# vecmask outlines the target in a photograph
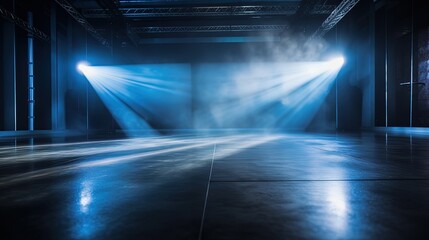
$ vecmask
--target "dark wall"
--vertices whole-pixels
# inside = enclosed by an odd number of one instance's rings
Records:
[[[4,74],[3,74],[5,70],[4,67],[3,56],[3,37],[0,37],[0,83],[0,92],[2,96],[0,98],[0,131],[3,130],[4,130],[4,100],[5,102],[4,85],[5,80],[4,78]],[[0,19],[0,33],[4,34],[3,33],[3,28],[4,20],[2,19]]]
[[[333,102],[337,98],[338,105],[336,110],[338,119],[337,124],[338,130],[347,131],[354,131],[373,126],[374,122],[374,47],[373,36],[374,32],[373,19],[373,1],[359,1],[352,11],[347,14],[326,36],[327,41],[333,46],[331,51],[342,53],[346,61],[337,79],[336,88],[330,96]]]
[[[416,57],[417,59],[415,68],[416,80],[417,81],[422,84],[417,87],[416,92],[416,113],[414,125],[421,127],[429,127],[429,18],[427,18],[427,14],[429,11],[429,3],[426,1],[422,2],[418,2],[416,8],[416,29],[415,31],[417,35],[416,38]]]
[[[85,60],[94,65],[138,64],[147,63],[188,63],[192,64],[209,63],[233,63],[255,61],[278,61],[279,47],[264,43],[223,43],[161,44],[145,45],[137,49],[131,45],[123,46],[112,34],[113,49],[103,47],[89,35],[61,8],[57,6],[57,37],[58,77],[64,94],[59,111],[64,113],[65,127],[69,129],[86,129],[88,124],[89,129],[113,129],[119,127],[92,88],[88,87],[87,80],[75,69],[78,61]],[[345,130],[355,130],[373,126],[374,121],[378,124],[383,123],[383,89],[384,76],[382,69],[383,52],[381,52],[383,40],[379,33],[383,28],[381,9],[377,10],[374,23],[372,14],[373,0],[362,0],[337,26],[326,35],[326,40],[332,51],[342,52],[346,58],[346,64],[339,75],[337,88],[332,90],[311,124],[315,128],[321,128],[320,122],[328,122],[328,128],[335,127],[336,112],[335,101],[338,96],[338,128]],[[35,39],[36,107],[36,129],[51,129],[51,87],[50,44]],[[17,75],[18,123],[19,129],[27,129],[27,37],[25,31],[17,30]],[[28,5],[23,4],[18,7],[18,15],[25,19],[27,8],[32,8],[35,12],[35,26],[50,34],[50,4]],[[374,31],[377,51],[374,62]],[[299,35],[295,40],[301,41]],[[374,89],[378,92],[374,96]],[[375,64],[376,70],[372,69]]]
[[[28,130],[28,68],[28,61],[27,56],[28,52],[27,39],[26,32],[17,29],[16,36],[16,93],[17,109],[17,130]],[[36,89],[39,84],[35,83]],[[35,75],[35,82],[37,77]],[[40,104],[39,102],[35,104]]]
[[[403,0],[399,1],[386,1],[378,3],[375,13],[375,37],[376,49],[375,54],[376,62],[375,66],[376,80],[376,116],[375,120],[376,126],[385,126],[387,117],[387,126],[399,126],[406,127],[410,126],[429,127],[429,114],[428,101],[429,97],[426,85],[427,79],[424,75],[420,75],[420,70],[425,69],[425,63],[428,59],[426,52],[427,46],[427,30],[429,26],[429,20],[426,15],[429,10],[429,3],[426,1],[410,1]],[[413,81],[413,96],[411,105],[411,91],[410,82]],[[385,94],[387,88],[387,114],[386,111],[386,99]],[[385,66],[387,63],[387,86],[386,83],[386,71]],[[410,113],[412,109],[412,122],[410,123]]]
[[[375,11],[375,32],[374,36],[375,44],[375,100],[375,126],[385,126],[386,122],[386,107],[385,102],[386,98],[385,94],[386,90],[386,83],[385,85],[386,77],[386,61],[386,52],[387,42],[385,37],[387,29],[386,26],[386,7],[381,7]]]
[[[50,52],[50,45],[46,42],[39,41],[35,40],[34,43],[34,71],[36,88],[35,91],[35,128],[41,130],[47,130],[51,129],[51,91]]]
[[[34,38],[34,66],[35,98],[35,129],[50,129],[50,73],[49,42]],[[16,52],[15,56],[16,72],[16,121],[18,130],[28,130],[28,33],[19,27],[15,27],[15,46]],[[39,7],[23,2],[15,2],[15,15],[27,22],[27,12],[32,10],[34,25],[45,33],[48,33],[49,28],[46,11],[42,3]],[[12,49],[14,44],[10,41],[2,43],[3,48]],[[1,66],[5,69],[6,65],[8,69],[1,70],[13,72],[9,64],[2,62]],[[5,7],[11,12],[13,12],[12,4],[6,4]],[[13,56],[7,55],[8,61],[13,61]],[[13,31],[3,33],[5,36],[13,34]],[[2,23],[13,24],[8,21],[2,19]],[[0,112],[4,113],[4,104],[1,104],[3,110]],[[10,93],[3,95],[3,99]],[[2,83],[7,82],[3,78]],[[4,122],[0,126],[4,126]],[[8,130],[11,130],[9,126]]]

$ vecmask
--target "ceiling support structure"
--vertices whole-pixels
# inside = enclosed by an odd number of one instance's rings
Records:
[[[213,32],[240,32],[263,31],[282,31],[288,29],[288,25],[212,25],[208,26],[181,26],[153,27],[133,27],[129,30],[134,33],[190,33]]]
[[[311,39],[320,38],[322,37],[328,32],[346,15],[359,1],[360,0],[343,0],[338,6],[328,17],[316,31],[315,31],[311,37]]]
[[[94,38],[100,42],[103,46],[110,47],[110,45],[108,41],[87,21],[85,17],[84,17],[66,0],[55,0],[58,4],[76,20],[80,25],[84,27],[84,29],[90,33]]]
[[[37,38],[45,41],[49,41],[49,37],[43,32],[35,27],[4,8],[0,6],[0,15],[4,18],[23,29]]]
[[[244,16],[267,15],[294,15],[298,8],[298,4],[287,4],[289,5],[265,6],[221,6],[199,7],[148,7],[126,8],[119,8],[118,10],[126,17],[132,17],[136,18],[141,17],[167,17],[198,16],[202,17],[219,16]],[[88,18],[105,18],[109,16],[108,12],[104,9],[83,9],[83,15]]]
[[[129,25],[130,25],[124,17],[123,13],[119,10],[119,2],[116,0],[97,0],[98,4],[104,9],[98,9],[102,11],[106,14],[106,18],[111,18],[112,22],[116,26],[123,26],[124,28],[124,32],[135,46],[138,46],[139,42],[139,38],[133,33],[129,31]],[[83,16],[87,17],[84,13]]]
[[[331,13],[335,10],[336,6],[337,5],[332,5],[316,4],[313,8],[309,13],[315,15],[327,15]]]
[[[316,4],[320,2],[320,0],[302,0],[299,5],[299,7],[297,10],[296,15],[295,13],[295,18],[300,18],[304,16],[305,15],[310,14],[312,10],[314,10]],[[330,11],[329,13],[331,13]]]

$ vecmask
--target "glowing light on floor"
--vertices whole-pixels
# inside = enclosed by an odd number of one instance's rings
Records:
[[[89,142],[66,143],[62,144],[51,144],[37,145],[33,147],[28,146],[0,148],[0,153],[4,156],[0,161],[0,166],[22,162],[53,160],[57,158],[68,157],[74,158],[78,157],[108,153],[114,153],[127,152],[145,149],[155,149],[161,147],[183,146],[187,144],[205,141],[205,138],[192,139],[188,138],[160,137],[148,137],[146,138],[134,138],[123,140],[97,141]],[[59,147],[62,150],[58,150]]]
[[[284,137],[281,135],[263,135],[241,134],[237,135],[214,137],[209,137],[205,138],[195,137],[183,138],[183,144],[167,146],[162,140],[157,143],[158,147],[154,148],[141,145],[137,145],[141,149],[130,151],[124,151],[118,150],[125,145],[112,146],[106,147],[102,154],[94,156],[92,152],[84,151],[80,159],[76,159],[65,165],[64,165],[22,173],[13,174],[7,177],[0,178],[0,186],[18,183],[37,179],[54,177],[78,171],[82,171],[86,169],[142,161],[149,157],[162,156],[168,156],[168,154],[191,151],[187,153],[193,156],[194,151],[219,144],[228,147],[221,150],[217,151],[218,157],[223,158],[239,152],[245,149],[268,142],[277,140]],[[173,169],[170,171],[185,171],[199,166],[206,163],[205,158],[202,158],[190,165],[185,164],[179,167]],[[90,191],[82,190],[79,201],[82,209],[89,205],[91,201]],[[48,155],[53,155],[58,156],[53,149]],[[162,164],[164,161],[155,161],[151,164]],[[41,159],[34,159],[34,162],[41,162]],[[90,189],[88,184],[82,189]],[[144,141],[150,142],[150,137]],[[97,148],[96,143],[91,147]],[[209,153],[207,156],[211,157]]]
[[[86,181],[85,180],[82,184],[82,189],[81,189],[79,201],[80,207],[81,212],[86,213],[88,210],[89,206],[92,201],[91,184],[90,182]]]
[[[330,219],[330,227],[335,231],[340,234],[345,233],[347,229],[349,217],[349,211],[350,213],[349,205],[347,197],[347,182],[341,181],[333,182],[326,186],[326,193],[327,209],[330,214],[329,221]]]

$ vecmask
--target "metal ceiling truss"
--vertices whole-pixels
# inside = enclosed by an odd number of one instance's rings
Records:
[[[116,0],[96,0],[98,4],[102,7],[108,17],[121,17],[122,15],[120,11],[119,10],[119,2]],[[84,15],[83,13],[84,17],[87,17]]]
[[[198,5],[202,6],[218,4],[216,5],[254,5],[265,4],[269,5],[276,4],[289,4],[294,2],[297,3],[302,0],[119,0],[120,5],[123,6],[164,6],[170,7],[175,6],[193,6]]]
[[[20,18],[15,15],[4,8],[0,6],[0,15],[4,18],[18,26],[39,39],[46,41],[50,41],[48,35],[31,25],[27,22]]]
[[[314,15],[328,15],[332,13],[335,9],[338,6],[334,5],[329,5],[318,4],[314,5],[313,9],[309,11],[309,14]]]
[[[307,15],[313,10],[315,5],[320,3],[320,0],[302,0],[299,5],[299,7],[296,13],[295,17],[298,18],[303,17],[301,16]]]
[[[266,15],[294,15],[298,8],[298,4],[287,4],[289,5],[273,6],[223,6],[201,7],[150,7],[141,8],[143,7],[135,8],[120,8],[122,15],[126,17],[140,18],[149,17],[176,17],[191,16],[189,17],[198,16],[243,16]],[[85,17],[90,18],[103,18],[108,17],[108,12],[103,9],[83,9],[82,12]]]
[[[212,32],[241,32],[264,31],[283,31],[289,27],[286,25],[214,25],[212,26],[178,26],[156,27],[131,27],[130,31],[134,33],[191,33]]]
[[[84,16],[81,15],[68,1],[64,0],[54,0],[67,12],[87,31],[97,40],[103,45],[107,47],[111,47],[108,41],[89,23]]]
[[[126,33],[128,37],[135,46],[138,46],[140,44],[140,40],[141,40],[137,33],[133,32],[131,29],[131,27],[129,23],[126,23]]]
[[[124,17],[122,13],[119,9],[119,2],[116,0],[97,0],[100,6],[101,6],[105,9],[100,9],[106,12],[106,17],[108,17],[112,18],[113,22],[118,25],[120,26],[124,26],[125,27],[124,31],[133,44],[136,46],[139,44],[139,40],[138,36],[137,36],[128,30],[129,28],[129,24],[125,18]]]
[[[313,39],[322,37],[328,32],[346,15],[359,1],[360,0],[343,0],[338,6],[328,17],[316,31],[311,37]]]

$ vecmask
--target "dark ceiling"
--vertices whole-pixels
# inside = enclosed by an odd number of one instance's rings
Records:
[[[51,4],[55,4],[63,9],[78,23],[97,40],[104,45],[110,45],[114,42],[129,45],[137,46],[155,43],[183,43],[206,42],[250,42],[266,41],[267,37],[271,38],[281,38],[287,35],[298,35],[312,37],[321,37],[331,29],[357,4],[359,0],[220,0],[54,0],[38,1],[26,0],[22,2],[16,2],[18,9],[40,9],[48,14]],[[37,28],[41,24],[31,27],[25,22],[25,12],[13,11],[11,6],[0,6],[0,15],[43,40],[49,39],[43,32],[44,28],[40,32]]]
[[[96,31],[98,35],[107,38],[111,34],[121,37],[123,41],[138,45],[160,41],[168,42],[168,39],[175,41],[184,41],[191,39],[205,40],[222,37],[246,39],[255,39],[259,36],[279,36],[285,33],[297,33],[310,35],[316,31],[327,17],[343,2],[358,2],[358,0],[347,1],[335,0],[271,0],[265,1],[241,0],[121,0],[69,0],[68,2]],[[55,0],[61,5],[64,0]]]

